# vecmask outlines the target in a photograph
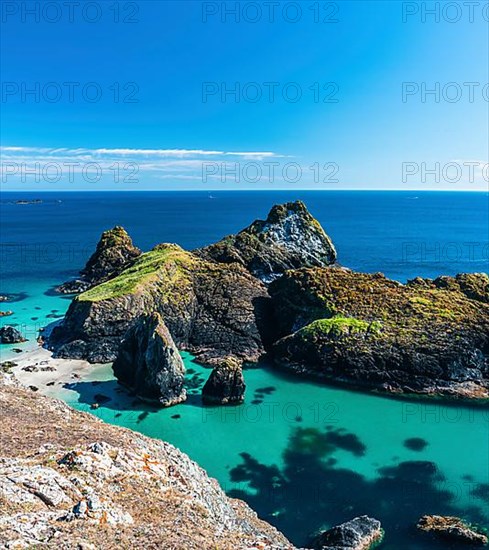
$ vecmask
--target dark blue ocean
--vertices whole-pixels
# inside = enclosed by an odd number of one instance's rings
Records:
[[[382,550],[454,550],[458,547],[424,538],[414,528],[422,514],[456,515],[489,527],[489,407],[433,401],[410,401],[318,384],[281,373],[269,367],[245,369],[244,375],[247,387],[245,404],[235,407],[203,407],[198,396],[210,372],[184,353],[191,399],[170,409],[153,409],[120,392],[109,365],[89,366],[76,381],[50,387],[51,394],[107,421],[168,441],[187,453],[219,481],[228,494],[246,500],[262,518],[276,526],[298,546],[306,546],[309,533],[366,514],[380,519],[387,533]],[[13,314],[0,319],[0,323],[17,325],[30,340],[19,346],[25,351],[36,347],[37,330],[61,319],[71,298],[54,294],[52,288],[77,273],[93,250],[102,231],[117,224],[125,227],[138,247],[146,250],[161,242],[176,242],[189,249],[217,240],[250,224],[255,218],[264,218],[273,204],[301,198],[334,241],[341,263],[356,270],[383,273],[402,282],[415,276],[434,277],[443,274],[488,271],[489,241],[489,193],[355,192],[307,192],[111,193],[2,194],[0,205],[1,275],[0,294],[10,294],[10,302],[0,303],[0,310],[12,309]],[[0,346],[0,359],[17,359],[12,346]],[[111,397],[95,410],[90,410],[98,392]],[[16,204],[17,199],[42,199],[37,204]]]
[[[331,237],[336,246],[341,264],[356,270],[371,272],[382,271],[388,276],[403,282],[415,276],[432,277],[460,272],[487,271],[489,258],[489,193],[397,192],[292,192],[136,192],[128,193],[105,192],[97,193],[2,193],[0,205],[0,233],[2,261],[1,274],[3,292],[28,291],[29,281],[43,279],[56,283],[76,273],[83,265],[102,231],[118,224],[126,228],[137,246],[146,250],[161,242],[175,242],[186,248],[193,248],[216,241],[225,235],[239,230],[258,218],[264,218],[273,204],[299,199],[303,200]],[[23,205],[15,204],[16,199],[41,199],[43,203]]]

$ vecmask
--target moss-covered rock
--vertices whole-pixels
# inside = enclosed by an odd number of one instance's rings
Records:
[[[277,278],[289,269],[311,266],[327,266],[335,263],[337,255],[333,244],[319,223],[308,211],[303,202],[296,202],[277,205],[272,208],[266,220],[257,220],[248,227],[237,234],[228,236],[217,243],[198,250],[197,254],[207,259],[225,263],[237,262],[246,268],[255,276],[267,283]]]
[[[275,311],[276,341],[273,349],[276,362],[296,372],[313,374],[322,378],[369,386],[390,391],[452,395],[464,397],[489,397],[489,306],[463,287],[450,284],[450,288],[429,282],[404,285],[390,280],[380,274],[357,273],[339,268],[312,268],[290,271],[269,287]],[[467,281],[471,277],[458,276],[454,281]]]
[[[58,356],[84,358],[92,362],[108,362],[114,360],[123,336],[138,317],[155,312],[160,313],[178,348],[192,350],[204,361],[211,362],[216,358],[229,355],[248,360],[257,360],[265,350],[258,325],[265,324],[267,312],[268,296],[265,286],[237,264],[220,264],[204,260],[172,244],[163,244],[142,255],[129,267],[113,278],[76,297],[70,307],[61,326],[53,331],[49,343]]]

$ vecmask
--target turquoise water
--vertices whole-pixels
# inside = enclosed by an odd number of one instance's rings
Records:
[[[369,514],[382,520],[387,533],[383,549],[398,550],[450,548],[420,537],[412,526],[423,513],[455,514],[489,526],[489,408],[437,402],[400,400],[321,385],[285,375],[266,366],[245,370],[247,392],[244,406],[203,408],[199,390],[210,372],[184,355],[188,370],[189,400],[184,404],[158,411],[131,398],[113,380],[110,366],[93,366],[87,379],[54,392],[75,407],[92,412],[103,419],[170,442],[186,452],[220,482],[229,495],[243,498],[265,519],[277,526],[296,544],[303,545],[311,531],[347,520],[359,514]],[[3,195],[0,202],[2,251],[0,294],[11,293],[14,301],[0,304],[0,308],[14,310],[14,315],[1,319],[0,324],[17,324],[30,340],[25,344],[0,347],[1,360],[17,356],[11,348],[32,349],[38,329],[58,321],[70,303],[67,298],[52,294],[52,287],[77,273],[92,250],[101,231],[118,223],[127,227],[136,244],[145,250],[162,241],[175,241],[188,248],[206,244],[265,215],[272,203],[302,198],[332,236],[343,264],[364,271],[383,271],[402,282],[416,275],[431,276],[468,271],[487,271],[488,222],[487,194],[425,193],[416,198],[408,193],[213,193],[214,201],[203,193],[43,195],[43,204],[19,206]],[[90,409],[98,393],[112,398],[95,410]]]
[[[189,354],[183,354],[187,369],[189,398],[186,403],[163,410],[143,405],[125,392],[114,380],[110,366],[96,367],[87,380],[68,385],[56,394],[76,408],[89,411],[97,393],[113,399],[92,412],[108,422],[131,428],[147,435],[169,441],[187,453],[217,479],[230,495],[245,499],[263,518],[275,525],[297,544],[305,544],[309,533],[322,526],[331,526],[360,514],[371,514],[381,520],[387,532],[384,548],[389,549],[445,548],[419,538],[412,526],[421,514],[430,513],[461,515],[474,522],[489,523],[487,503],[489,487],[489,411],[480,407],[462,407],[451,404],[401,400],[318,385],[287,376],[268,368],[250,368],[245,371],[247,390],[245,404],[231,407],[203,407],[200,397],[200,390],[210,371],[194,362]]]

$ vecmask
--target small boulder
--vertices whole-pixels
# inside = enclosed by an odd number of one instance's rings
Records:
[[[313,544],[314,550],[368,550],[381,541],[383,537],[383,531],[381,527],[381,523],[377,520],[366,516],[361,516],[321,533],[314,539]]]
[[[204,402],[210,404],[221,404],[242,403],[244,400],[244,395],[246,387],[240,362],[232,357],[225,358],[225,359],[213,369],[202,391],[202,397]]]
[[[27,341],[26,340],[19,331],[15,328],[11,326],[5,326],[0,329],[0,343],[5,344],[12,344],[19,343]]]
[[[119,381],[134,390],[137,396],[145,400],[156,402],[163,406],[171,406],[186,400],[186,391],[184,387],[185,368],[180,355],[166,326],[158,312],[153,314],[140,317],[136,322],[127,332],[120,346],[117,357],[113,365],[113,371]]]
[[[431,515],[426,515],[421,517],[417,525],[418,529],[424,532],[431,533],[443,539],[479,546],[483,546],[488,544],[489,540],[487,536],[479,531],[476,527],[470,525],[458,517]]]

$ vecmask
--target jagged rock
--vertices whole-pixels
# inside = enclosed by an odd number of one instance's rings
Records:
[[[182,249],[176,245],[160,245],[139,257],[133,265],[114,278],[93,288],[74,299],[62,324],[54,329],[48,342],[57,357],[82,358],[94,363],[114,361],[122,338],[138,317],[154,311],[160,314],[177,346],[195,353],[201,360],[211,363],[214,359],[230,355],[255,362],[264,352],[264,346],[261,328],[268,326],[269,302],[266,287],[238,264],[220,264],[204,260]]]
[[[5,344],[11,344],[25,342],[26,340],[20,332],[20,331],[15,328],[11,326],[4,326],[0,328],[0,343]]]
[[[155,401],[164,406],[171,406],[186,400],[186,392],[184,385],[185,367],[178,351],[167,328],[158,313],[153,314],[139,318],[135,324],[128,330],[120,346],[118,354],[113,366],[114,373],[119,381],[133,389],[138,397],[146,400]]]
[[[81,278],[67,282],[57,287],[57,291],[61,293],[80,293],[117,275],[124,269],[130,265],[141,255],[141,251],[133,245],[132,241],[127,232],[121,227],[117,226],[112,229],[104,232],[101,237],[97,245],[96,250],[89,259],[84,269],[80,271]]]
[[[489,540],[487,536],[479,531],[478,528],[474,527],[457,517],[430,515],[426,515],[421,517],[416,527],[424,532],[431,533],[441,538],[456,542],[460,542],[477,546],[483,546],[488,544]]]
[[[273,349],[276,363],[296,373],[306,373],[328,380],[334,380],[394,392],[437,394],[459,397],[489,398],[489,305],[468,296],[466,290],[447,289],[417,284],[405,285],[390,280],[381,274],[356,273],[337,268],[312,268],[288,272],[269,287],[276,315],[277,340]]]
[[[244,401],[244,395],[246,387],[242,371],[241,363],[235,359],[231,358],[226,358],[213,369],[208,379],[203,388],[202,393],[203,401],[210,404],[214,403],[223,404],[240,403]]]
[[[317,536],[313,542],[313,550],[368,550],[381,541],[383,537],[383,531],[381,527],[381,523],[377,520],[366,516],[360,516],[324,532]]]
[[[333,244],[319,223],[308,211],[302,201],[273,206],[265,221],[257,220],[248,227],[237,234],[226,237],[217,243],[198,250],[195,252],[207,259],[225,263],[236,262],[248,269],[252,274],[268,284],[289,269],[312,266],[327,266],[335,263],[337,255]]]

